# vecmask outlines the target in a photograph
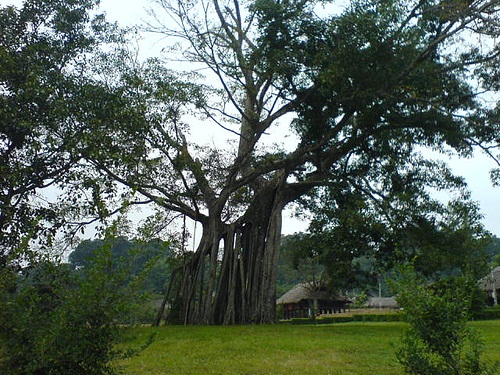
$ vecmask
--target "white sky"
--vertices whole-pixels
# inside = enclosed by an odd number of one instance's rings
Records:
[[[490,170],[495,167],[495,163],[490,158],[483,154],[477,152],[474,158],[466,159],[453,159],[450,163],[454,172],[459,175],[465,177],[472,194],[472,199],[479,203],[484,218],[483,222],[487,230],[500,237],[500,187],[493,187],[490,178]]]
[[[472,192],[472,198],[480,204],[481,210],[484,216],[484,224],[487,229],[498,236],[500,236],[500,188],[494,188],[489,179],[489,171],[496,165],[485,156],[478,153],[474,158],[468,159],[452,160],[450,164],[455,172],[465,177]],[[101,0],[101,10],[105,11],[109,19],[113,21],[117,21],[122,25],[129,25],[140,24],[142,21],[150,19],[146,10],[151,7],[153,3],[147,0]],[[141,45],[141,53],[147,56],[157,53],[162,47],[161,42],[157,36],[147,37]],[[290,218],[285,215],[283,229],[283,234],[287,234],[306,229],[306,224],[294,219]],[[21,0],[0,0],[0,5],[4,6],[11,4],[19,5]]]

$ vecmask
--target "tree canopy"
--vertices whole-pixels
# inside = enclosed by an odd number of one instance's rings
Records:
[[[223,324],[274,321],[276,271],[284,206],[290,203],[330,203],[340,216],[346,204],[356,203],[349,196],[361,193],[376,205],[391,205],[391,214],[423,230],[417,219],[434,206],[425,197],[425,187],[444,189],[461,184],[443,165],[425,156],[424,149],[470,155],[476,146],[492,154],[499,135],[498,109],[481,100],[481,95],[498,91],[499,46],[492,42],[499,29],[499,3],[495,0],[460,1],[414,0],[350,0],[340,7],[329,1],[275,0],[197,0],[191,1],[159,0],[149,29],[167,36],[170,66],[157,58],[141,64],[127,48],[109,52],[93,60],[92,76],[82,86],[88,95],[79,121],[66,121],[64,129],[71,135],[70,154],[85,161],[78,170],[68,196],[76,201],[88,195],[94,199],[88,211],[102,217],[133,203],[152,203],[160,213],[176,212],[201,224],[202,234],[199,246],[181,266],[178,297],[180,322]],[[223,146],[195,143],[195,130],[203,132],[213,126],[225,131]],[[338,194],[335,200],[322,200],[322,194]],[[173,62],[180,59],[182,63],[175,72]],[[406,215],[421,209],[422,214]]]
[[[29,242],[35,240],[40,244],[50,244],[56,229],[66,220],[60,206],[49,196],[55,194],[56,188],[75,181],[75,167],[82,163],[81,155],[73,151],[77,136],[73,131],[74,124],[85,124],[99,116],[98,106],[110,101],[112,93],[108,91],[108,98],[104,98],[104,86],[91,79],[91,58],[98,53],[102,45],[110,46],[120,38],[120,34],[100,15],[90,16],[98,1],[54,1],[26,0],[20,9],[10,5],[0,9],[0,255],[2,266],[15,263],[21,258],[17,250],[22,248],[26,249]],[[52,194],[43,194],[48,188],[53,188]],[[85,183],[76,177],[78,184]]]
[[[209,81],[192,73],[174,73],[153,60],[141,69],[128,70],[124,81],[137,95],[137,105],[144,109],[145,123],[106,125],[106,134],[97,133],[99,144],[105,146],[85,156],[111,180],[119,182],[163,209],[176,211],[202,224],[201,243],[184,270],[178,297],[182,302],[181,321],[208,323],[266,322],[274,320],[276,263],[281,227],[281,213],[286,204],[325,188],[338,193],[348,191],[391,195],[390,204],[399,206],[403,214],[415,206],[425,210],[433,209],[411,191],[425,185],[441,190],[461,183],[443,166],[420,153],[423,147],[469,155],[475,145],[492,146],[499,131],[493,108],[484,106],[478,94],[495,89],[492,81],[485,78],[498,59],[498,48],[487,41],[496,28],[498,5],[495,1],[458,2],[417,1],[351,1],[342,9],[321,15],[317,8],[328,3],[310,1],[184,2],[161,0],[154,30],[180,41],[183,61],[210,71]],[[223,148],[196,145],[190,140],[196,121],[204,127],[216,125],[228,131],[229,144]],[[290,135],[295,141],[274,144],[268,138]],[[418,225],[417,217],[401,217]]]

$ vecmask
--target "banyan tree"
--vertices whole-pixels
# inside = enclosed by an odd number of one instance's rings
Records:
[[[412,177],[410,169],[421,171],[419,184],[446,188],[446,167],[420,153],[424,148],[470,155],[475,146],[486,147],[498,137],[497,113],[478,97],[479,92],[494,92],[498,87],[498,49],[489,38],[498,31],[499,2],[495,0],[353,0],[342,2],[294,0],[158,0],[148,28],[164,37],[158,43],[166,43],[165,58],[141,63],[120,60],[121,55],[95,62],[115,66],[114,74],[103,78],[117,93],[113,106],[103,106],[101,115],[89,130],[79,128],[81,143],[74,144],[95,172],[87,187],[102,197],[119,184],[126,204],[151,202],[160,212],[176,212],[197,223],[201,234],[196,250],[185,255],[170,290],[178,320],[183,323],[212,324],[266,323],[275,321],[275,288],[283,209],[290,203],[315,200],[313,193],[324,189],[356,189],[376,200],[387,190],[403,189]]]

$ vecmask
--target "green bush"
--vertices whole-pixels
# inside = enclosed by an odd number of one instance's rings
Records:
[[[119,317],[118,320],[121,324],[127,325],[131,325],[152,324],[155,320],[158,313],[159,308],[158,304],[161,302],[162,297],[154,294],[149,293],[145,293],[138,296],[136,300],[131,302],[127,309],[124,313],[124,315]]]
[[[369,298],[366,292],[362,291],[355,299],[353,304],[352,307],[355,308],[364,308],[367,304]]]
[[[122,275],[105,272],[111,267],[109,253],[103,247],[99,261],[79,273],[72,272],[64,265],[48,262],[41,262],[17,276],[5,273],[1,275],[2,283],[2,297],[0,309],[0,351],[2,359],[0,363],[0,373],[8,375],[60,375],[65,374],[80,375],[90,375],[113,374],[115,371],[109,363],[120,354],[113,349],[122,329],[118,325],[118,319],[130,305],[131,295],[129,290],[123,288]]]
[[[473,314],[473,319],[476,320],[500,320],[500,306],[496,306],[498,307],[488,307],[483,309],[479,311],[475,311]]]
[[[427,283],[410,272],[407,272],[400,284],[398,302],[404,309],[406,320],[410,326],[403,339],[402,344],[397,351],[397,358],[404,368],[407,374],[416,375],[489,375],[496,374],[498,366],[485,364],[481,358],[481,342],[476,333],[468,324],[475,291],[475,283],[461,277],[452,277],[431,283]]]

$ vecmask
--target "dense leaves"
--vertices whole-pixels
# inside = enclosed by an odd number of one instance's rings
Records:
[[[2,294],[0,320],[0,351],[2,352],[1,371],[6,374],[92,374],[97,375],[114,373],[111,360],[119,355],[114,347],[121,332],[116,324],[129,308],[134,299],[132,289],[123,288],[126,273],[111,274],[107,271],[112,263],[108,248],[103,247],[92,265],[79,274],[72,272],[69,266],[48,261],[33,264],[20,275],[8,281],[2,276]]]
[[[337,188],[319,195],[324,203],[320,209],[310,206],[315,214],[310,227],[309,242],[315,243],[318,261],[325,265],[327,273],[333,284],[357,286],[364,285],[371,279],[372,289],[376,280],[375,276],[385,275],[396,267],[406,263],[412,263],[415,269],[430,280],[436,280],[442,277],[467,273],[479,280],[487,272],[488,252],[492,239],[481,224],[481,216],[476,205],[463,197],[444,205],[429,196],[420,187],[401,196],[377,190],[343,191]]]
[[[103,119],[116,122],[130,120],[126,98],[120,100],[121,92],[98,77],[94,69],[97,56],[105,57],[100,47],[106,43],[107,54],[115,53],[114,48],[123,42],[122,33],[99,16],[90,17],[98,1],[58,1],[26,0],[20,8],[8,6],[0,8],[0,324],[1,373],[8,374],[108,374],[113,372],[110,361],[118,355],[114,347],[118,336],[117,322],[133,302],[129,271],[124,264],[114,268],[116,272],[108,272],[113,266],[108,244],[104,243],[94,255],[94,262],[76,273],[68,266],[55,261],[49,251],[57,229],[81,209],[96,216],[108,216],[101,197],[103,179],[82,179],[81,169],[89,169],[89,164],[82,159],[85,140],[99,136],[95,124],[103,124]],[[57,200],[60,189],[79,185],[81,190],[93,193],[87,208],[77,194],[63,202]],[[99,149],[99,144],[95,142],[93,150]]]
[[[31,1],[25,1],[21,9],[10,6],[0,8],[0,232],[1,266],[18,261],[15,249],[35,238],[41,243],[50,243],[53,232],[63,220],[55,205],[50,203],[56,190],[41,199],[40,193],[50,187],[57,186],[68,177],[70,171],[82,156],[73,152],[70,146],[75,140],[71,128],[72,124],[84,121],[91,110],[86,103],[90,98],[97,99],[94,94],[88,92],[85,76],[89,58],[102,40],[101,33],[108,29],[107,24],[100,15],[91,20],[90,11],[96,5],[95,1]]]

